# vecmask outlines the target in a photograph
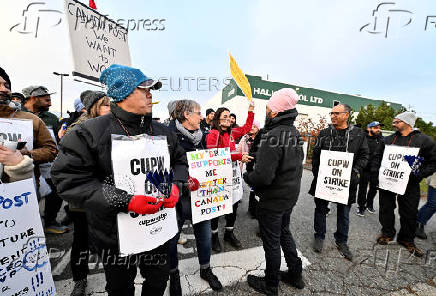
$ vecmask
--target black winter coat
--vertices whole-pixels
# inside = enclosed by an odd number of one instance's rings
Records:
[[[111,113],[87,121],[73,128],[61,141],[59,153],[52,168],[52,178],[56,186],[60,197],[69,202],[73,201],[82,205],[86,212],[88,221],[90,242],[92,249],[96,251],[107,250],[118,252],[117,222],[117,213],[122,212],[127,212],[128,203],[131,197],[120,202],[124,205],[121,209],[120,205],[104,195],[102,188],[103,181],[113,176],[111,156],[111,134],[123,135],[127,134],[117,119],[118,118],[131,136],[143,134],[154,135],[163,135],[167,137],[170,159],[170,164],[175,174],[174,181],[186,182],[188,174],[186,156],[184,151],[178,143],[176,135],[165,126],[152,120],[151,115],[143,116],[127,112],[116,105],[111,103]]]
[[[420,148],[418,156],[423,157],[423,161],[416,177],[413,173],[410,175],[409,184],[412,182],[419,184],[422,179],[431,176],[436,170],[436,144],[434,140],[430,137],[422,133],[418,130],[413,130],[409,135],[405,137],[401,135],[401,133],[397,132],[392,135],[385,137],[384,145],[394,145],[412,147]],[[384,151],[384,147],[383,145],[382,154]]]
[[[383,154],[384,144],[384,137],[381,135],[371,136],[367,133],[366,137],[368,145],[369,151],[369,160],[366,167],[365,166],[364,171],[373,173],[378,174],[378,172]]]
[[[243,177],[246,183],[253,187],[256,194],[260,198],[258,206],[261,208],[277,211],[287,210],[293,207],[296,203],[299,195],[302,175],[303,150],[301,145],[302,141],[299,133],[293,124],[298,114],[295,108],[292,110],[280,113],[270,123],[265,126],[261,135],[260,145],[256,154],[256,163],[253,171],[244,173]]]
[[[357,187],[359,183],[359,179],[358,175],[367,165],[369,158],[369,150],[365,133],[360,128],[350,125],[345,132],[346,132],[345,137],[340,136],[334,126],[330,125],[329,127],[321,131],[317,139],[313,150],[312,163],[312,172],[314,177],[309,192],[314,197],[315,192],[320,162],[320,158],[321,150],[341,151],[344,152],[354,153],[352,173],[349,191],[349,195],[348,204],[350,205],[356,202],[356,197]],[[347,148],[347,138],[348,140],[348,151]]]

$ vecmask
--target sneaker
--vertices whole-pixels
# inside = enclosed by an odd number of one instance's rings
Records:
[[[373,207],[367,207],[367,211],[372,214],[375,214],[376,211],[375,210]]]
[[[70,296],[84,296],[86,295],[87,279],[83,279],[83,280],[76,281],[72,292],[71,292]]]
[[[412,254],[417,257],[423,257],[424,254],[422,250],[421,250],[416,246],[414,242],[409,242],[398,240],[397,239],[398,244],[402,245],[403,246]]]
[[[181,232],[179,238],[177,242],[179,245],[183,245],[186,244],[188,240],[187,239],[183,232]]]
[[[313,242],[313,249],[315,252],[320,253],[322,252],[324,240],[317,238],[315,238]]]
[[[364,216],[365,211],[364,209],[358,208],[356,211],[356,215],[361,217],[365,217],[365,214]]]
[[[44,228],[44,232],[50,234],[62,234],[66,233],[70,231],[70,228],[61,224],[57,222],[53,223],[52,223]]]
[[[182,291],[180,281],[180,274],[178,268],[176,271],[172,272],[170,272],[170,296],[182,296]]]
[[[346,259],[350,261],[354,260],[353,259],[353,256],[350,250],[349,249],[348,245],[345,243],[341,243],[335,242],[336,244],[336,246],[342,256]]]
[[[288,271],[280,271],[280,275],[281,281],[298,289],[303,289],[305,286],[305,282],[304,284],[303,278],[301,273],[295,274],[291,273]]]
[[[392,240],[393,242],[393,238],[385,235],[383,234],[381,235],[377,238],[377,243],[381,245],[388,245]]]
[[[242,244],[241,243],[236,237],[234,234],[233,229],[232,231],[226,230],[224,236],[224,241],[228,242],[232,246],[236,249],[240,249],[242,248]]]
[[[213,289],[211,290],[217,291],[222,290],[222,285],[220,281],[218,280],[217,276],[214,275],[210,267],[209,267],[205,269],[200,269],[200,277],[204,280],[208,282],[210,287]]]
[[[248,275],[247,277],[247,281],[248,285],[256,291],[263,294],[270,296],[277,296],[278,294],[278,287],[271,287],[266,285],[266,282],[264,277],[260,277],[252,275]]]
[[[221,244],[219,238],[218,233],[212,233],[212,250],[216,252],[221,252],[222,250]]]
[[[421,239],[427,239],[427,236],[424,229],[424,225],[418,222],[417,225],[416,229],[416,233],[415,236]]]

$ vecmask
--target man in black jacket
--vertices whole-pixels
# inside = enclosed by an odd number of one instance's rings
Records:
[[[268,101],[266,111],[266,121],[259,148],[255,156],[256,162],[254,170],[244,173],[243,177],[246,183],[254,188],[255,193],[260,197],[257,214],[266,261],[265,277],[248,276],[247,280],[249,285],[257,291],[269,295],[278,295],[279,279],[289,284],[300,289],[304,288],[304,282],[302,276],[302,260],[297,256],[296,246],[289,228],[291,212],[297,201],[300,189],[302,174],[303,151],[300,143],[301,137],[293,124],[298,114],[295,108],[298,101],[298,96],[292,88],[278,90]],[[281,255],[282,248],[289,271],[280,274]]]
[[[326,230],[326,216],[328,212],[328,207],[329,201],[316,197],[315,193],[320,163],[321,150],[327,150],[354,153],[352,171],[349,192],[348,205],[337,203],[337,230],[334,235],[337,249],[347,259],[352,261],[352,254],[347,244],[349,227],[349,214],[352,204],[356,202],[356,194],[359,181],[358,175],[367,164],[369,157],[369,151],[365,134],[362,130],[348,123],[351,111],[351,107],[345,104],[339,104],[333,108],[330,114],[332,125],[320,132],[313,150],[312,163],[312,170],[314,178],[309,193],[315,197],[315,203],[314,228],[315,232],[314,237],[313,248],[316,253],[322,251]]]
[[[138,265],[142,276],[146,279],[143,284],[142,295],[163,295],[169,275],[168,242],[148,252],[137,254],[134,259],[140,261],[134,263],[119,257],[119,242],[117,234],[117,214],[131,212],[139,214],[152,214],[157,212],[161,206],[174,208],[178,197],[166,199],[162,202],[147,196],[131,195],[121,190],[112,187],[107,190],[106,180],[113,177],[111,154],[111,134],[131,136],[145,134],[156,136],[166,136],[170,158],[170,164],[175,176],[175,181],[186,182],[188,175],[186,155],[178,143],[177,137],[164,126],[152,120],[152,96],[149,90],[161,88],[161,83],[148,78],[139,70],[124,66],[113,65],[101,73],[100,80],[107,85],[107,93],[115,103],[111,105],[111,112],[106,115],[91,119],[72,129],[62,140],[59,154],[53,166],[52,175],[60,196],[67,201],[81,204],[86,211],[89,229],[90,247],[102,256],[106,278],[106,290],[110,296],[126,295],[133,296],[135,291],[134,282]],[[160,257],[164,260],[155,260]]]
[[[377,242],[384,246],[394,239],[396,233],[395,226],[395,216],[394,211],[396,207],[396,200],[398,203],[401,227],[397,237],[397,242],[401,245],[408,249],[408,251],[418,257],[423,257],[423,252],[414,243],[416,224],[420,194],[420,185],[421,180],[433,174],[436,170],[436,144],[433,139],[417,130],[413,129],[416,119],[415,113],[411,112],[404,112],[396,116],[393,121],[393,126],[396,131],[396,133],[385,138],[385,144],[409,147],[415,147],[420,148],[418,156],[423,158],[422,163],[416,173],[411,172],[404,196],[390,191],[380,189],[379,194],[380,209],[379,214],[379,220],[382,226],[382,234],[378,237]]]
[[[367,125],[367,137],[366,135],[370,156],[367,166],[361,171],[357,202],[359,206],[356,213],[359,216],[364,217],[365,210],[373,214],[375,211],[373,205],[374,198],[377,193],[378,179],[378,173],[382,156],[384,139],[381,133],[380,124],[378,121],[373,121]],[[369,192],[367,189],[369,183]]]

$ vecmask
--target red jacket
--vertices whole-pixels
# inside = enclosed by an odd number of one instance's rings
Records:
[[[223,148],[230,147],[232,161],[242,160],[242,153],[239,153],[236,151],[235,140],[243,136],[248,133],[251,129],[253,124],[254,117],[254,113],[249,110],[246,122],[244,126],[231,129],[231,134],[226,132],[220,135],[218,130],[214,129],[210,130],[209,134],[207,135],[206,142],[208,149],[213,148]]]

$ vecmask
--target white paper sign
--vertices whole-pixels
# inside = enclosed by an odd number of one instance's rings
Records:
[[[0,118],[0,141],[5,140],[18,142],[19,138],[21,142],[27,142],[26,147],[29,151],[33,149],[33,121],[29,119],[18,119],[14,118],[8,119],[4,118]]]
[[[411,168],[407,161],[403,157],[407,155],[417,156],[419,152],[419,148],[404,147],[393,145],[386,145],[385,148],[381,165],[379,172],[379,188],[393,192],[402,195],[405,193],[411,172]]]
[[[325,150],[321,150],[319,171],[318,172],[317,182],[315,194],[315,197],[337,203],[348,204],[349,192],[353,162],[353,153]]]
[[[33,179],[4,184],[0,184],[0,295],[40,295],[55,296],[55,288],[51,272],[50,262],[45,240],[44,232],[42,227]]]
[[[165,136],[153,136],[142,135],[133,137],[130,140],[129,137],[112,135],[112,153],[111,153],[115,184],[117,188],[125,190],[130,194],[161,197],[161,195],[155,187],[146,178],[146,173],[151,172],[165,170],[170,171],[170,157],[167,144],[167,140]],[[163,244],[176,235],[178,230],[175,208],[162,208],[155,214],[140,215],[133,213],[126,214],[122,213],[118,214],[117,218],[118,224],[118,234],[120,246],[120,254],[124,255],[137,254],[145,251],[149,251]]]
[[[193,224],[203,221],[208,220],[227,214],[232,213],[232,205],[233,185],[232,162],[229,148],[213,148],[215,149],[202,150],[187,152],[189,168],[189,175],[199,181],[200,187],[197,191],[191,192],[191,198],[192,220]]]
[[[98,12],[75,0],[65,0],[65,14],[67,19],[74,63],[74,68],[73,75],[96,81],[98,81],[102,71],[113,64],[118,64],[130,66],[131,62],[128,43],[128,30],[119,25],[114,21],[102,15]]]
[[[240,161],[234,161],[233,163],[232,161],[233,181],[233,204],[234,204],[239,201],[240,201],[243,195],[242,179],[241,168],[239,162]]]

